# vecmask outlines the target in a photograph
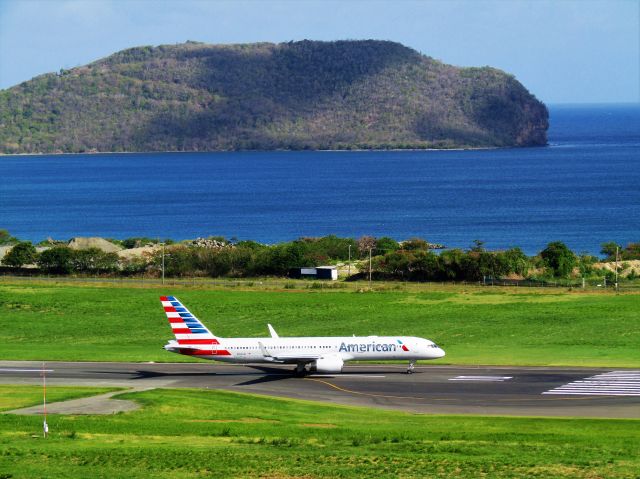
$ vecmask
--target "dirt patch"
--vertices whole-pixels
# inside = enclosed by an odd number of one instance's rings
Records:
[[[329,429],[338,427],[334,424],[324,423],[304,423],[300,425],[304,427],[320,428]]]
[[[52,414],[75,415],[102,415],[135,410],[140,408],[139,404],[131,400],[115,399],[111,397],[124,391],[116,391],[108,393],[94,396],[47,404],[47,413]],[[25,415],[43,415],[43,405],[34,406],[4,412],[8,414]]]
[[[136,248],[126,249],[118,251],[118,256],[123,259],[128,260],[133,260],[151,256],[157,251],[161,250],[161,245],[149,245],[145,246]]]
[[[121,251],[122,247],[108,241],[102,238],[98,237],[77,237],[70,240],[68,244],[68,247],[75,250],[80,250],[92,248],[97,248],[104,252],[109,253]]]
[[[632,273],[632,272],[637,275],[640,275],[640,260],[620,260],[618,263],[618,271],[621,277],[625,277]],[[606,270],[611,272],[615,272],[615,262],[602,262],[600,263],[596,263],[592,266],[596,269],[602,270]]]

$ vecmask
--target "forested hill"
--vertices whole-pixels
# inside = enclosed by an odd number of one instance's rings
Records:
[[[0,92],[0,153],[103,152],[136,151],[192,151],[249,149],[443,148],[546,145],[547,109],[512,76],[493,68],[462,68],[446,65],[395,42],[366,40],[325,42],[307,41],[273,44],[210,45],[199,43],[131,48],[84,66],[40,76]]]

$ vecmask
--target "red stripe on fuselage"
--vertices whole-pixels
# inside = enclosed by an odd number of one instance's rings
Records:
[[[226,350],[216,350],[194,349],[180,349],[180,353],[184,355],[207,355],[218,356],[216,355],[223,356],[229,356],[232,354]]]

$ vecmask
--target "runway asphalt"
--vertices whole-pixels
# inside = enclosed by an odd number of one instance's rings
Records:
[[[191,387],[226,390],[327,402],[336,404],[393,409],[419,413],[536,416],[600,417],[607,418],[640,418],[640,374],[639,370],[520,367],[417,366],[415,374],[407,375],[405,366],[372,364],[347,366],[342,375],[311,375],[301,378],[292,376],[290,367],[239,366],[216,363],[91,363],[49,362],[45,365],[47,385],[119,386],[139,389],[163,387]],[[0,384],[41,384],[42,362],[0,361]]]

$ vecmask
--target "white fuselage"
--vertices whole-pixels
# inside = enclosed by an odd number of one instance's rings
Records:
[[[213,354],[196,354],[200,358],[236,363],[251,363],[274,362],[274,358],[278,358],[277,362],[296,363],[300,362],[300,358],[311,357],[340,357],[343,361],[362,360],[424,360],[441,358],[445,355],[444,351],[430,340],[416,337],[384,336],[348,337],[290,337],[270,338],[217,338],[218,345],[213,346]],[[172,344],[168,344],[166,350],[172,350]]]
[[[415,361],[423,359],[436,359],[444,356],[445,352],[429,339],[402,336],[330,337],[280,337],[269,323],[270,338],[221,338],[216,336],[201,322],[174,296],[161,296],[160,300],[175,337],[163,348],[171,352],[206,359],[235,363],[259,363],[296,364],[296,373],[303,373],[307,367],[312,371],[323,373],[338,373],[342,371],[345,362],[355,360],[369,361],[406,360],[410,362],[408,372],[413,369]]]

